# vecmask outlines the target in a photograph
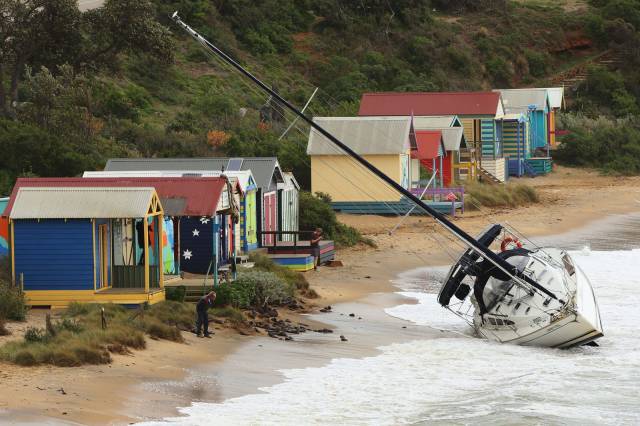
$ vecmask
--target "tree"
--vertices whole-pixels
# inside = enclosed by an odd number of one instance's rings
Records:
[[[74,0],[0,0],[0,112],[5,116],[9,114],[11,105],[17,100],[19,84],[27,64],[48,65],[56,63],[61,59],[70,55],[79,48],[81,39],[79,31],[79,21],[80,13]],[[9,92],[5,92],[8,86]]]
[[[152,4],[149,0],[106,0],[104,6],[84,13],[79,12],[76,0],[0,0],[0,115],[15,116],[14,106],[19,100],[19,86],[28,65],[38,70],[42,65],[51,70],[57,70],[57,66],[67,63],[72,64],[77,71],[85,67],[99,68],[107,66],[113,69],[117,55],[123,52],[143,52],[159,59],[165,64],[173,59],[173,45],[168,29],[157,22]]]
[[[171,62],[173,58],[173,44],[170,31],[157,21],[152,3],[148,0],[106,0],[103,7],[87,11],[82,15],[83,31],[89,36],[80,59],[76,61],[77,65],[89,64],[98,67],[113,64],[118,54],[124,52],[143,52],[164,62]]]

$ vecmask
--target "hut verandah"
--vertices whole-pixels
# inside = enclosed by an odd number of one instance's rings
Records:
[[[163,228],[163,207],[153,187],[25,187],[15,190],[8,207],[12,239],[11,249],[12,277],[15,284],[21,286],[30,305],[57,307],[64,307],[73,302],[104,302],[132,305],[164,301],[164,279],[160,236]]]

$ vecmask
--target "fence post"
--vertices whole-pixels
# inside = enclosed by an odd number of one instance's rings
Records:
[[[101,310],[101,326],[104,331],[107,327],[107,324],[104,307],[102,307]]]

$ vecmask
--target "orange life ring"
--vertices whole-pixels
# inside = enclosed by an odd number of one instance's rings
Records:
[[[523,247],[522,243],[517,239],[519,238],[511,237],[510,236],[503,239],[500,247],[502,252],[506,251],[507,247],[510,243],[514,243],[517,247],[517,248],[521,248]]]

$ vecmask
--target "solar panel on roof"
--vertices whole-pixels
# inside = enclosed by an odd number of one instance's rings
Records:
[[[241,169],[242,164],[243,160],[242,158],[231,158],[228,163],[227,168],[228,171],[240,171]]]

